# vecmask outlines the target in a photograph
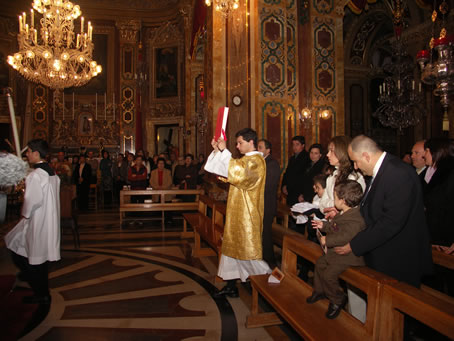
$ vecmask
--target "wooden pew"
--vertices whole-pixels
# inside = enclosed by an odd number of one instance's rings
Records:
[[[120,190],[120,227],[124,217],[125,212],[141,212],[162,211],[162,229],[164,229],[164,211],[193,211],[198,209],[198,197],[205,192],[202,190],[184,190],[175,189],[171,190]],[[134,195],[135,196],[145,196],[160,195],[160,202],[144,203],[130,203],[127,198]],[[196,195],[196,200],[193,202],[165,202],[166,195]]]
[[[435,250],[437,249],[432,249],[432,255],[433,261],[434,263],[451,270],[454,270],[454,255],[449,255],[441,251]]]
[[[297,276],[297,256],[299,255],[313,263],[321,256],[322,252],[319,245],[306,240],[300,235],[284,235],[283,241],[282,270],[285,276],[280,284],[268,284],[268,275],[259,275],[250,277],[252,288],[252,308],[246,324],[247,328],[273,325],[282,323],[282,319],[286,320],[305,340],[378,340],[379,332],[379,300],[384,281],[395,281],[390,278],[366,267],[348,268],[341,276],[343,280],[367,294],[367,317],[364,325],[344,310],[336,319],[330,320],[325,317],[329,302],[325,299],[313,304],[306,303],[306,298],[312,294],[312,287]],[[258,293],[271,304],[277,313],[258,313]]]
[[[380,334],[380,340],[386,341],[393,340],[403,340],[404,322],[404,314],[408,315],[448,337],[454,340],[454,299],[441,293],[436,296],[402,282],[384,284],[381,301],[380,302],[380,319],[381,323]]]

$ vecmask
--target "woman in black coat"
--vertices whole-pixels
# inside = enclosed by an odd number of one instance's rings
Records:
[[[79,162],[75,169],[73,173],[73,181],[76,185],[77,190],[77,194],[78,208],[81,210],[87,210],[88,208],[90,180],[91,180],[91,167],[87,162],[86,164],[86,159],[85,155],[80,155]]]
[[[452,212],[454,212],[454,145],[453,141],[447,138],[434,138],[425,142],[425,156],[426,164],[435,170],[433,174],[430,178],[424,191],[424,201],[428,226],[433,247],[448,254],[452,254],[454,250],[454,227],[452,219]],[[426,283],[438,290],[443,291],[452,296],[454,295],[454,276],[453,271],[439,266],[435,266],[435,275]]]

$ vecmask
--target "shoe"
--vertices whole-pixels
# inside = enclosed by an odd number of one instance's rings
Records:
[[[335,319],[340,313],[343,308],[347,302],[347,298],[345,296],[341,304],[339,305],[330,302],[328,309],[325,316],[329,319]]]
[[[326,296],[322,293],[318,293],[314,291],[311,296],[309,296],[306,300],[307,303],[312,304],[322,299],[326,298]]]
[[[28,304],[44,304],[48,305],[51,304],[51,296],[48,295],[44,296],[38,296],[35,295],[31,296],[27,296],[23,297],[23,303]]]
[[[217,298],[228,296],[228,297],[235,298],[239,297],[238,287],[231,287],[225,286],[223,289],[214,294],[214,297]]]

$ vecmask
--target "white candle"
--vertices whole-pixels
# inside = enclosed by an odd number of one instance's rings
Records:
[[[105,93],[104,99],[105,109],[105,119],[106,121],[107,113],[107,102],[106,91]]]
[[[74,93],[73,91],[72,98],[72,120],[74,120],[74,109],[75,111],[74,102]]]
[[[54,92],[53,99],[53,118],[55,121],[55,94]]]
[[[415,90],[415,82],[416,81],[412,80],[412,90]]]
[[[113,121],[115,121],[115,94],[113,91],[112,109],[113,107]]]
[[[381,96],[382,93],[382,85],[379,85],[379,92]]]
[[[84,17],[81,17],[81,33],[84,33]]]
[[[34,13],[33,8],[29,11],[31,11],[31,27],[34,27]]]
[[[400,80],[398,80],[397,83],[397,88],[400,89]]]
[[[7,93],[8,102],[12,127],[17,157],[21,158],[21,151],[19,143],[19,137],[17,129],[15,115],[13,103],[12,98],[10,93]]]
[[[97,121],[97,105],[98,97],[96,92],[95,108],[95,118]]]
[[[19,32],[22,32],[23,29],[22,16],[19,16]]]
[[[63,95],[62,93],[62,107],[63,121],[65,118],[65,98],[64,91],[62,91]]]

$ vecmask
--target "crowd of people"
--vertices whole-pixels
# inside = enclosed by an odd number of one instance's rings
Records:
[[[196,189],[202,182],[204,172],[202,167],[205,159],[202,153],[196,161],[191,153],[177,157],[174,153],[170,155],[163,153],[149,157],[147,152],[140,150],[135,154],[128,152],[124,154],[118,154],[113,160],[107,150],[102,150],[98,159],[92,151],[74,156],[70,159],[63,151],[58,152],[55,158],[49,158],[50,164],[60,178],[63,184],[75,184],[77,188],[77,194],[78,208],[85,211],[88,207],[88,197],[91,184],[97,184],[102,192],[104,204],[108,205],[119,202],[119,192],[126,186],[131,189],[141,190],[150,187],[156,189],[169,189],[173,188],[186,189]],[[141,198],[134,198],[135,201]]]

